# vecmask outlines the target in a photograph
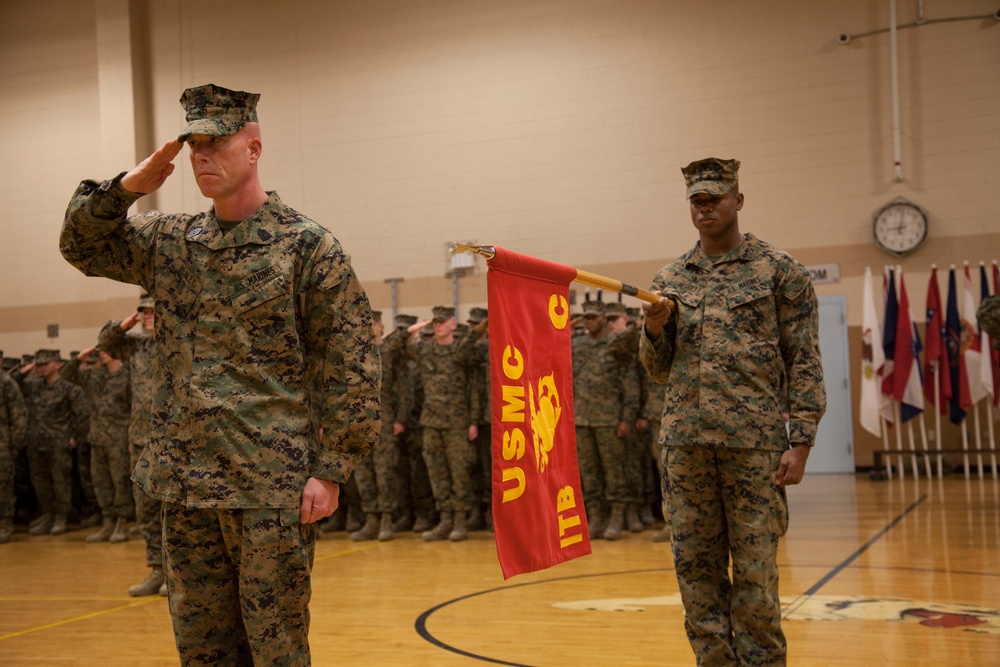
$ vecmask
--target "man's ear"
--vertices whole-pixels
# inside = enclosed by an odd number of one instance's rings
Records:
[[[248,155],[252,163],[255,163],[259,160],[262,153],[262,143],[260,138],[254,137],[247,142]]]

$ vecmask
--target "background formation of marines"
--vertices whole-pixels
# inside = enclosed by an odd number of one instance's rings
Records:
[[[81,527],[101,524],[86,540],[119,542],[140,534],[146,543],[147,578],[129,589],[131,596],[164,593],[159,503],[129,481],[122,496],[122,474],[131,472],[145,444],[151,421],[154,329],[153,302],[145,293],[136,312],[104,326],[95,347],[63,360],[57,350],[39,350],[40,364],[28,365],[24,359],[10,359],[0,380],[0,477],[6,497],[0,501],[0,544],[13,536],[17,488],[22,515],[36,516],[28,528],[35,535],[66,531],[65,516]],[[378,443],[348,481],[340,510],[323,525],[323,533],[346,531],[352,540],[390,540],[399,532],[427,533],[426,539],[464,539],[470,530],[492,529],[488,312],[483,308],[471,308],[466,323],[455,322],[453,307],[437,306],[433,320],[418,322],[414,315],[397,314],[394,327],[384,327],[382,313],[373,310],[383,363],[382,402],[383,419]],[[639,533],[660,521],[658,434],[663,388],[642,369],[638,356],[637,309],[587,299],[574,322],[574,355],[579,455],[593,539],[620,539],[623,529]],[[29,443],[48,454],[33,457],[50,475],[69,482],[41,486],[45,495],[40,497],[25,477],[31,468],[25,451]],[[39,405],[44,371],[51,366],[63,381],[47,392],[49,408]],[[610,479],[588,429],[606,437],[605,454],[611,456]],[[588,339],[585,321],[601,319],[605,340]],[[444,346],[434,335],[435,319],[438,330],[452,328],[452,341]],[[72,490],[56,513],[55,487]],[[454,440],[450,448],[435,441],[443,430]],[[85,460],[78,444],[85,442],[97,455]],[[424,441],[430,424],[432,444],[429,465]],[[50,426],[29,430],[27,423],[40,421]],[[58,452],[44,443],[63,441],[69,435]],[[665,530],[653,534],[653,540],[670,539]],[[45,415],[54,411],[62,416],[46,421]],[[89,474],[96,460],[100,470],[96,476]],[[54,467],[41,460],[58,459]],[[109,373],[108,363],[121,368]]]

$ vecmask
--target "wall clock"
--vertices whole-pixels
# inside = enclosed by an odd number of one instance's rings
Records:
[[[928,229],[928,217],[926,212],[919,206],[905,199],[897,198],[876,211],[873,216],[873,237],[875,245],[891,255],[899,257],[910,254],[926,241]]]

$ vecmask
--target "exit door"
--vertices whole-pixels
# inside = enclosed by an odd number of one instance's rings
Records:
[[[815,446],[808,457],[806,474],[855,472],[850,384],[846,305],[846,295],[819,296],[819,339],[827,398],[827,410],[819,425]]]

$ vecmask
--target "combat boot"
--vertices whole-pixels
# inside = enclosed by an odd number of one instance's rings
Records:
[[[29,528],[29,535],[40,535],[49,534],[49,533],[53,526],[54,520],[54,514],[44,514],[35,524]]]
[[[56,514],[54,520],[53,524],[49,532],[52,535],[60,535],[66,532],[66,526],[67,518],[65,514]]]
[[[613,503],[612,508],[611,516],[603,535],[604,539],[609,540],[616,540],[621,539],[625,516],[625,506],[621,503]]]
[[[29,530],[35,528],[44,523],[52,520],[52,515],[43,513],[37,517],[29,523]]]
[[[591,540],[602,538],[607,525],[607,522],[602,512],[598,510],[587,511],[589,531],[589,536]]]
[[[96,526],[102,523],[102,514],[98,511],[83,519],[79,523],[80,528],[86,528]]]
[[[126,541],[129,539],[127,529],[127,519],[120,517],[116,519],[113,531],[109,538],[109,542],[116,543]]]
[[[467,517],[467,529],[472,531],[481,530],[485,527],[482,510],[479,503],[474,503],[472,508]]]
[[[392,540],[394,535],[394,525],[392,515],[391,513],[382,513],[380,523],[377,539],[383,542]]]
[[[6,543],[10,541],[13,534],[13,518],[5,517],[0,519],[0,544]]]
[[[454,513],[454,519],[452,529],[448,536],[448,539],[453,542],[463,541],[467,539],[467,523],[466,512],[459,511]]]
[[[97,532],[86,537],[85,542],[104,542],[109,540],[113,532],[115,524],[114,519],[108,517],[104,517],[101,529]]]
[[[348,508],[345,529],[349,534],[360,530],[363,525],[360,510],[353,506]]]
[[[411,530],[414,524],[414,518],[412,512],[406,511],[401,513],[392,526],[394,532],[403,532]]]
[[[159,589],[159,596],[164,597],[169,597],[168,586],[165,580],[161,585]]]
[[[355,531],[350,534],[350,539],[354,541],[362,541],[373,540],[378,536],[379,530],[379,519],[377,513],[366,513],[365,523],[360,529]]]
[[[138,584],[131,586],[128,590],[129,596],[135,597],[148,596],[157,594],[165,582],[164,572],[162,568],[154,567],[143,581]]]
[[[451,532],[453,524],[453,515],[451,511],[441,511],[439,523],[433,529],[422,532],[422,539],[425,541],[439,541],[448,538]]]
[[[428,530],[433,526],[430,518],[426,512],[418,512],[412,527],[412,531],[416,533],[422,533]]]
[[[670,531],[668,527],[665,527],[660,530],[654,533],[651,539],[652,542],[656,542],[658,543],[671,541],[671,535]]]
[[[345,528],[345,511],[341,510],[338,510],[322,525],[321,532],[326,533],[343,531]]]
[[[629,503],[626,508],[626,524],[630,532],[642,532],[645,527],[640,519],[636,505]]]
[[[656,521],[649,503],[643,503],[640,508],[639,513],[640,521],[646,526],[650,526],[655,525]]]

